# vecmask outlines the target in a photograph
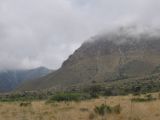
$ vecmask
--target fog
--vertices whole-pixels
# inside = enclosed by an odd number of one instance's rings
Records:
[[[52,69],[56,69],[60,67],[63,61],[79,47],[84,41],[97,34],[105,31],[114,27],[120,26],[124,26],[132,24],[136,24],[144,26],[150,26],[159,27],[160,23],[160,1],[156,0],[119,0],[121,1],[113,0],[0,0],[0,70],[13,69],[25,69],[32,68],[40,66],[44,66]]]

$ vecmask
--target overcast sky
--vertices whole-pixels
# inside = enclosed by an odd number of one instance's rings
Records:
[[[92,36],[97,34],[114,26],[135,23],[147,25],[149,24],[158,26],[160,19],[160,0],[0,0],[0,70],[7,69],[33,68],[40,66],[45,66],[50,68],[55,69],[59,68],[64,60],[78,48],[81,44],[83,42],[88,39]]]

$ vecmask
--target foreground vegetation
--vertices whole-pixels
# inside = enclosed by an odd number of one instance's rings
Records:
[[[6,102],[0,102],[0,120],[103,120],[155,120],[159,120],[160,118],[160,110],[159,112],[160,105],[159,94],[157,93],[153,93],[151,94],[147,94],[136,96],[129,95],[127,96],[120,96],[104,97],[100,97],[95,99],[91,99],[78,101],[65,101],[67,100],[57,102],[57,100],[52,98],[52,102],[47,102],[46,100],[36,101],[28,101]],[[149,100],[141,101],[131,101],[134,99],[139,99],[142,98],[146,98]],[[74,96],[78,96],[71,94]]]
[[[117,81],[117,83],[112,82],[112,84],[109,84],[110,86],[94,83],[92,85],[82,89],[71,89],[67,91],[56,92],[54,91],[43,91],[17,92],[5,94],[0,94],[0,120],[160,120],[160,110],[159,112],[160,105],[160,93],[153,93],[154,91],[158,91],[158,89],[152,89],[155,87],[150,87],[143,85],[143,78],[140,84],[136,81],[131,84],[125,84],[127,80],[121,81]],[[148,91],[153,92],[149,94]],[[149,85],[149,82],[146,83]],[[127,87],[123,86],[127,85]]]

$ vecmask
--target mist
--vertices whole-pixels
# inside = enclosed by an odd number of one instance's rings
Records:
[[[154,0],[120,0],[122,1],[113,0],[50,0],[0,0],[0,66],[0,70],[13,69],[23,69],[34,68],[40,66],[44,66],[52,69],[56,69],[60,67],[63,61],[79,47],[84,41],[89,39],[90,37],[103,32],[110,29],[115,28],[119,26],[126,26],[132,24],[140,25],[145,26],[150,26],[158,28],[160,24],[159,22],[160,20],[160,1]]]

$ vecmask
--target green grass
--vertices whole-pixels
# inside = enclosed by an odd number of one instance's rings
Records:
[[[78,101],[82,100],[91,99],[91,96],[89,94],[83,93],[71,93],[67,92],[69,93],[57,93],[51,97],[48,101],[50,102],[55,101],[59,102],[64,101]]]

